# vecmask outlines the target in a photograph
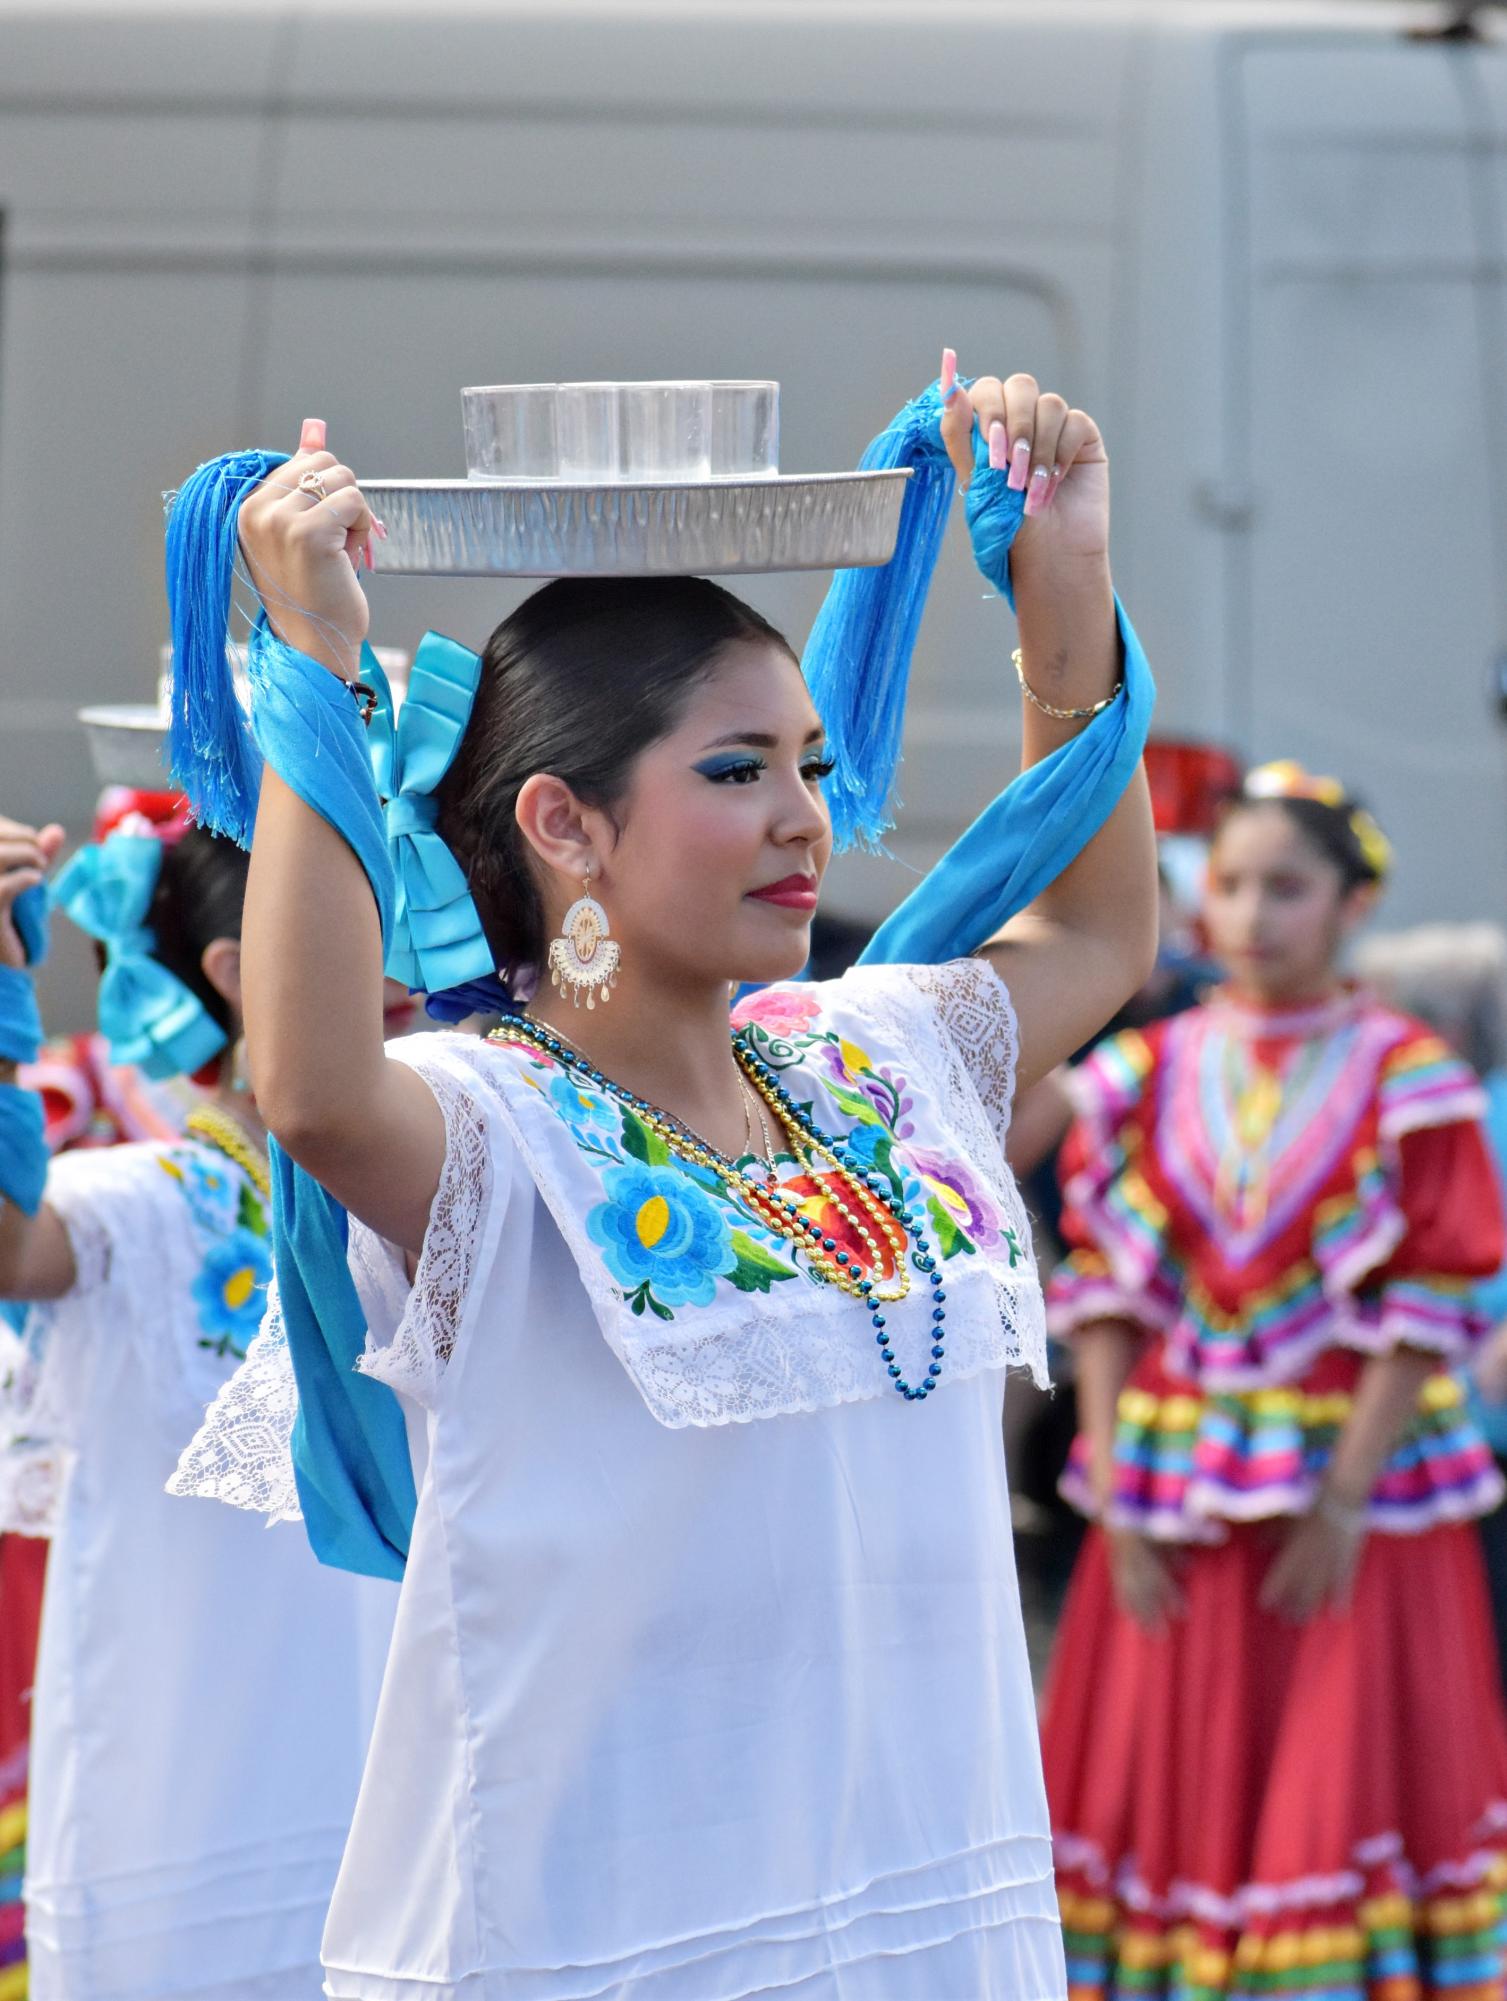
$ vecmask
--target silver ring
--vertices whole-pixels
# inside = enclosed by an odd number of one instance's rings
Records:
[[[327,489],[323,477],[318,471],[311,470],[304,473],[297,482],[298,490],[308,493],[323,501],[328,499]]]

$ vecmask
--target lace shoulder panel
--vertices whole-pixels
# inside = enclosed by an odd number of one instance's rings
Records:
[[[928,998],[954,1064],[960,1064],[985,1113],[1001,1150],[1006,1144],[1013,1105],[1019,1049],[1018,1024],[1007,987],[993,966],[982,958],[973,957],[935,965],[900,968],[919,992]]]
[[[368,1323],[367,1345],[357,1368],[429,1408],[435,1403],[446,1366],[452,1358],[488,1231],[497,1177],[493,1165],[494,1128],[488,1113],[485,1047],[474,1038],[456,1033],[416,1037],[390,1048],[389,1055],[408,1064],[428,1084],[440,1108],[446,1129],[445,1159],[418,1262],[410,1284],[403,1253],[353,1217],[349,1241],[349,1264]]]
[[[292,1433],[298,1409],[297,1388],[283,1326],[276,1281],[270,1285],[262,1327],[251,1342],[244,1361],[221,1386],[165,1488],[175,1496],[210,1499],[268,1516],[269,1522],[301,1520],[292,1456]]]

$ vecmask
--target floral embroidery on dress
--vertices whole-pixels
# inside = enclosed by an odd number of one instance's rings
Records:
[[[201,1329],[198,1346],[222,1358],[243,1359],[260,1323],[273,1268],[265,1207],[252,1184],[228,1163],[206,1148],[164,1150],[157,1157],[158,1166],[178,1185],[195,1223],[202,1246],[202,1259],[190,1291]]]
[[[772,1231],[728,1194],[716,1172],[673,1157],[666,1144],[635,1111],[545,1052],[514,1043],[520,1073],[564,1120],[578,1149],[600,1166],[602,1200],[590,1209],[584,1223],[622,1299],[634,1313],[673,1322],[679,1308],[710,1306],[721,1281],[744,1293],[764,1293],[793,1278],[822,1284],[791,1242]],[[914,1097],[901,1068],[875,1060],[863,1046],[822,1022],[818,994],[775,988],[751,996],[734,1012],[733,1023],[794,1092],[804,1070],[849,1124],[839,1133],[828,1107],[815,1108],[814,1092],[803,1107],[817,1126],[846,1141],[870,1170],[883,1176],[904,1206],[924,1217],[935,1254],[945,1260],[1004,1250],[1012,1269],[1026,1259],[1024,1248],[973,1168],[934,1149],[912,1146]],[[864,1247],[838,1207],[839,1179],[778,1152],[778,1185],[838,1248],[856,1256]],[[897,1275],[894,1251],[881,1242],[879,1272],[884,1281]]]

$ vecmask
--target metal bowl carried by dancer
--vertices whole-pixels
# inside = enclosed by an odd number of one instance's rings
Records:
[[[805,657],[746,602],[694,575],[558,575],[500,624],[479,653],[429,634],[394,726],[363,648],[369,609],[359,572],[379,528],[357,476],[309,422],[295,455],[215,461],[184,488],[168,554],[184,682],[181,778],[223,825],[254,832],[245,926],[245,1011],[251,1073],[273,1139],[278,1271],[270,1321],[178,1470],[176,1490],[300,1510],[325,1559],[403,1579],[381,1715],[325,1938],[326,1993],[350,2001],[627,1997],[1053,1995],[1065,1992],[1047,1819],[1010,1539],[999,1403],[1011,1364],[1044,1372],[1044,1323],[1027,1222],[1002,1152],[1014,1092],[1084,1043],[1147,974],[1155,944],[1156,862],[1140,761],[1150,674],[1110,584],[1108,459],[1094,421],[1024,375],[958,380],[952,358],[874,445],[868,464],[911,471],[892,562],[839,575]],[[1001,622],[1001,699],[1021,700],[1025,770],[841,980],[800,981],[834,831],[875,838],[885,823],[909,653],[950,504],[960,485],[980,567],[1018,613],[1020,696]],[[383,1047],[383,965],[457,1008],[491,994],[505,1012],[488,1040],[442,1032]],[[264,612],[251,639],[249,724],[218,690],[235,527]],[[280,1452],[268,1444],[293,1378],[301,1421]]]

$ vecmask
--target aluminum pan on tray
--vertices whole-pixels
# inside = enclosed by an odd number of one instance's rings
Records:
[[[728,574],[876,566],[888,562],[895,549],[907,469],[872,472],[732,478],[695,483],[587,485],[548,482],[362,480],[362,489],[387,528],[387,541],[372,543],[377,573],[473,576],[627,576]]]

